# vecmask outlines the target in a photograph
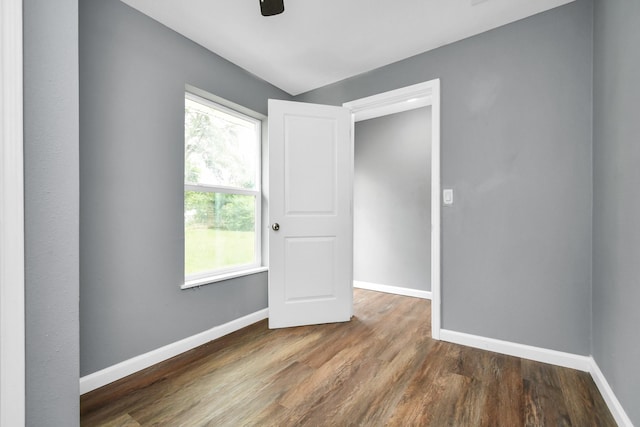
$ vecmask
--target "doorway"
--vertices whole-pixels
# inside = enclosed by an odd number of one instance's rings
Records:
[[[440,218],[440,90],[439,78],[430,81],[364,98],[343,104],[352,111],[353,122],[352,135],[354,148],[355,140],[356,122],[378,118],[388,118],[394,114],[416,110],[415,114],[422,112],[425,116],[425,122],[430,121],[430,138],[431,142],[430,159],[430,214],[431,220],[430,259],[430,275],[432,310],[432,335],[433,339],[439,339],[439,335],[441,319],[440,304],[441,277],[440,270],[441,249]],[[387,203],[387,200],[379,200],[381,204]],[[361,237],[356,230],[356,240]],[[418,292],[415,296],[426,296]],[[357,214],[357,205],[353,214]],[[357,270],[353,273],[358,274]]]
[[[430,272],[430,238],[431,122],[430,106],[361,121],[355,124],[353,215],[354,255],[353,278],[355,287],[427,299],[431,299]]]

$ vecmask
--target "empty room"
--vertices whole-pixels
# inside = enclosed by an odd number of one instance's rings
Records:
[[[280,0],[2,0],[1,201],[0,426],[410,425],[439,426],[640,425],[640,315],[636,305],[640,298],[640,122],[638,116],[640,61],[640,2],[631,0],[403,0],[393,2]]]

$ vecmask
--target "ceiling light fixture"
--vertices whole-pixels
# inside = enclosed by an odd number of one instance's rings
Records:
[[[261,12],[262,16],[271,16],[279,14],[284,11],[284,0],[260,0],[260,4]]]

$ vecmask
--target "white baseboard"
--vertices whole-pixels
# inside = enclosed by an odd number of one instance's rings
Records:
[[[593,357],[589,356],[583,356],[505,341],[442,329],[440,329],[440,339],[445,341],[518,357],[536,361],[579,370],[590,373],[604,400],[619,426],[624,427],[633,427],[633,424],[615,395]]]
[[[633,427],[633,424],[621,405],[596,362],[593,358],[590,358],[591,362],[590,371],[592,377],[613,416],[620,427]]]
[[[80,378],[80,394],[84,394],[158,363],[166,360],[211,341],[255,323],[268,317],[268,308],[259,311],[212,328],[206,331],[156,349]]]
[[[591,368],[591,357],[578,355],[505,341],[452,331],[450,330],[440,329],[440,339],[445,341],[477,348],[536,361],[579,370],[586,372],[590,372]]]
[[[354,281],[353,284],[354,287],[364,289],[388,293],[419,298],[432,300],[432,293],[428,291],[419,290],[403,287],[392,286],[367,282],[359,281]]]

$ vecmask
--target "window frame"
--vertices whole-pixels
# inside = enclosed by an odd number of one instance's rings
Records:
[[[183,213],[185,213],[184,196],[187,191],[232,194],[254,197],[254,263],[218,269],[187,275],[184,270],[184,282],[181,286],[182,289],[187,289],[234,278],[258,273],[269,270],[262,263],[262,147],[264,135],[264,118],[259,114],[212,95],[205,95],[199,90],[191,90],[187,88],[184,93],[184,101],[189,100],[214,109],[252,123],[256,126],[256,182],[254,190],[231,186],[187,183],[183,173]],[[183,165],[186,166],[186,157],[183,157]],[[185,222],[183,214],[183,231],[185,230]],[[183,155],[186,143],[183,139]],[[186,266],[186,254],[183,267]],[[183,126],[185,121],[183,116]]]

